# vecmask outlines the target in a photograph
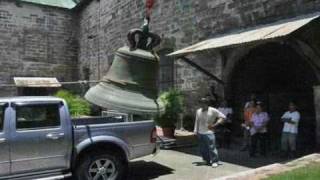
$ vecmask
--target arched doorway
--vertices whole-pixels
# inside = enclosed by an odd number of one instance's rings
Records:
[[[296,102],[302,116],[299,127],[298,146],[300,145],[300,150],[312,150],[316,144],[316,140],[315,129],[316,125],[314,108],[313,87],[318,81],[313,69],[310,64],[293,49],[285,44],[275,43],[269,43],[259,46],[253,49],[236,64],[230,78],[230,97],[236,113],[236,117],[242,117],[242,113],[244,104],[249,98],[252,93],[255,93],[260,101],[264,102],[266,109],[272,118],[269,124],[270,146],[273,150],[279,149],[281,135],[282,125],[280,118],[287,109],[288,102],[292,100]],[[236,127],[240,126],[241,120],[235,122]],[[301,148],[302,143],[304,148]],[[235,133],[241,133],[239,131]]]

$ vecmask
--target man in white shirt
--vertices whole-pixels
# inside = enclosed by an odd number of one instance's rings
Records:
[[[194,129],[194,133],[198,136],[200,152],[204,161],[209,165],[213,167],[218,167],[219,160],[216,145],[214,131],[216,127],[223,123],[226,117],[225,115],[216,109],[212,107],[209,107],[210,100],[210,96],[206,96],[206,97],[200,99],[201,106],[202,107],[198,109],[196,113],[196,117]]]
[[[296,139],[298,132],[298,127],[300,119],[300,114],[297,110],[295,103],[291,102],[289,104],[289,111],[285,112],[282,117],[281,119],[284,123],[283,129],[282,131],[281,146],[281,150],[288,155],[288,154],[291,156],[295,156],[296,146]]]

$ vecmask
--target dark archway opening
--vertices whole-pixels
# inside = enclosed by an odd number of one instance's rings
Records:
[[[235,109],[235,116],[237,120],[234,123],[235,130],[235,134],[239,135],[241,131],[240,125],[242,121],[242,115],[244,103],[249,100],[250,94],[255,93],[260,101],[266,105],[266,110],[272,118],[268,125],[269,137],[269,147],[271,151],[275,151],[279,150],[280,146],[281,133],[283,125],[280,118],[287,109],[288,102],[293,99],[297,104],[302,117],[299,125],[298,144],[299,151],[303,154],[312,152],[316,144],[316,139],[315,130],[316,124],[314,108],[313,86],[317,83],[317,78],[309,64],[293,49],[286,45],[275,43],[268,43],[252,50],[244,57],[240,60],[232,74],[231,81],[231,99],[232,104]]]

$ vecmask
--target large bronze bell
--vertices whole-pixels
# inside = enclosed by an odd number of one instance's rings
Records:
[[[158,93],[157,88],[157,80],[159,68],[159,59],[150,49],[161,41],[157,35],[150,33],[146,34],[142,29],[134,29],[129,32],[128,37],[130,43],[130,47],[126,46],[117,50],[114,60],[106,76],[104,76],[99,84],[89,89],[85,96],[88,101],[92,103],[105,108],[133,114],[153,114],[161,112],[164,110],[163,104],[157,101],[157,97]],[[146,37],[151,39],[151,40],[148,46],[144,41]],[[136,44],[135,40],[137,34],[139,40]]]

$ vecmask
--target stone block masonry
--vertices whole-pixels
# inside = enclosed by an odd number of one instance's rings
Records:
[[[151,30],[161,35],[162,39],[162,43],[160,49],[171,49],[176,50],[215,36],[221,34],[240,29],[273,22],[279,20],[310,13],[320,10],[320,0],[222,0],[157,0],[153,11],[151,25]],[[92,1],[86,6],[79,11],[79,52],[78,56],[79,62],[79,74],[81,78],[86,77],[90,79],[97,79],[105,75],[113,59],[113,55],[115,51],[126,43],[126,35],[129,29],[136,28],[141,26],[144,13],[144,0],[101,0],[99,1]],[[215,84],[217,92],[220,96],[224,96],[224,87],[216,84],[200,72],[181,61],[175,61],[174,69],[175,75],[174,79],[176,87],[184,91],[188,98],[186,98],[188,104],[195,102],[195,98],[202,95],[199,89],[199,82],[205,82],[208,84]],[[209,71],[222,79],[222,74],[226,69],[225,65],[227,61],[228,54],[221,55],[219,52],[210,53],[206,52],[195,55],[191,57],[197,63],[204,67]],[[100,75],[98,75],[98,66],[100,66]]]
[[[21,7],[16,5],[15,1],[0,0],[0,61],[2,69],[0,83],[12,83],[12,76],[55,76],[61,81],[78,80],[76,79],[97,80],[106,74],[113,60],[115,51],[120,47],[126,44],[126,37],[128,30],[142,26],[145,9],[144,0],[102,0],[98,1],[92,0],[87,0],[89,3],[76,11],[20,2]],[[222,0],[218,1],[206,0],[157,0],[152,15],[151,30],[161,35],[162,43],[159,49],[179,49],[208,38],[242,28],[268,23],[320,10],[320,0],[239,0]],[[201,81],[209,81],[208,77],[181,61],[175,61],[174,68],[175,75],[174,79],[176,87],[186,92],[195,93],[199,87],[197,83]],[[220,78],[225,70],[226,55],[222,55],[218,52],[210,53],[206,52],[192,57],[198,63]],[[12,92],[7,90],[0,91],[0,96],[14,94],[14,88]],[[218,91],[223,92],[223,87],[218,87]]]
[[[73,12],[63,9],[38,5],[26,3],[21,3],[18,7],[14,1],[0,0],[0,65],[1,69],[0,84],[13,84],[13,77],[18,76],[56,77],[61,81],[68,81],[77,80],[77,56],[76,21]],[[16,88],[0,88],[0,96],[16,95]]]
[[[179,49],[208,38],[237,29],[271,22],[317,11],[320,9],[320,0],[249,0],[225,0],[221,1],[203,0],[157,0],[152,15],[151,30],[161,35],[163,40],[161,48]],[[126,35],[129,29],[136,28],[141,26],[144,13],[144,0],[103,0],[99,1],[92,1],[79,11],[79,54],[80,76],[85,77],[83,70],[89,66],[90,72],[90,79],[96,79],[104,75],[112,61],[113,53],[120,47],[126,44]],[[194,84],[199,80],[208,80],[205,76],[182,62],[176,62],[176,73],[175,82],[176,86],[185,91],[194,91],[198,87]],[[219,57],[209,55],[207,58],[201,57],[201,64],[206,64],[209,71],[219,76],[223,70],[222,64]],[[99,77],[96,70],[99,63],[101,71]],[[217,63],[222,65],[219,67],[215,66]],[[93,34],[95,38],[88,38]]]

